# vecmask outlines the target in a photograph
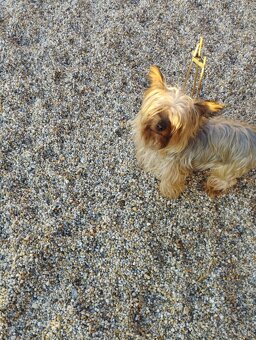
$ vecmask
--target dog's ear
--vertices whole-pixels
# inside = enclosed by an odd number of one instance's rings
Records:
[[[207,117],[211,117],[216,115],[216,113],[223,109],[225,106],[225,105],[214,101],[210,101],[206,100],[205,101],[201,100],[196,100],[194,103],[196,109],[198,113],[202,116]]]
[[[148,76],[150,82],[150,86],[152,87],[156,86],[157,87],[164,88],[165,86],[165,80],[163,75],[160,70],[158,66],[154,65],[150,67],[150,70]]]

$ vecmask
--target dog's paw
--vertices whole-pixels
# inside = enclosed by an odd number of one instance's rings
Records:
[[[162,185],[164,184],[160,183],[160,191],[161,195],[170,199],[177,199],[180,195],[183,190],[183,188],[179,187],[171,186],[173,187]]]
[[[217,190],[213,187],[206,184],[205,187],[205,191],[210,198],[215,198],[220,196],[224,194],[225,192],[225,190]]]

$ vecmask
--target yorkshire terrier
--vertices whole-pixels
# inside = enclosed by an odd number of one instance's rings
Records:
[[[146,90],[140,111],[132,123],[134,138],[137,151],[137,158],[142,167],[156,176],[160,181],[160,192],[165,196],[173,199],[178,197],[185,187],[185,179],[191,172],[209,170],[209,175],[205,188],[208,195],[213,197],[225,192],[236,183],[237,179],[256,166],[256,127],[245,123],[229,120],[223,117],[215,117],[216,113],[224,108],[224,105],[213,101],[194,99],[183,93],[179,88],[168,86],[158,66],[152,66],[149,73],[150,87]]]

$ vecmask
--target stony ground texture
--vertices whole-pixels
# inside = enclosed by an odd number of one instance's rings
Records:
[[[178,200],[170,201],[158,195],[158,181],[138,168],[128,122],[138,112],[143,92],[147,85],[146,75],[151,64],[159,64],[169,83],[181,85],[193,49],[202,33],[205,38],[204,52],[209,57],[202,96],[229,104],[223,115],[255,124],[255,81],[254,74],[255,30],[254,1],[163,1],[139,0],[110,1],[106,0],[40,1],[1,0],[0,4],[1,71],[0,84],[1,114],[1,203],[0,207],[1,247],[0,309],[1,339],[253,339],[255,330],[255,262],[255,170],[244,177],[229,195],[213,200],[209,199],[202,190],[205,174],[193,176],[188,182],[188,188]]]

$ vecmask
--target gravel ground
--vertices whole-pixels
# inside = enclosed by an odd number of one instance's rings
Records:
[[[146,75],[151,64],[159,64],[169,83],[181,84],[190,59],[190,53],[202,34],[205,38],[204,52],[208,60],[202,95],[206,98],[219,100],[229,105],[223,115],[255,124],[255,83],[254,72],[255,32],[254,1],[153,1],[149,0],[101,1],[22,1],[8,0],[0,2],[1,70],[0,88],[1,118],[1,248],[0,311],[1,339],[252,339],[255,335],[255,262],[255,170],[242,179],[229,195],[213,200],[209,199],[202,190],[205,174],[196,175],[189,179],[188,188],[178,200],[171,201],[159,196],[157,181],[138,167],[128,122],[137,114],[147,82]]]

